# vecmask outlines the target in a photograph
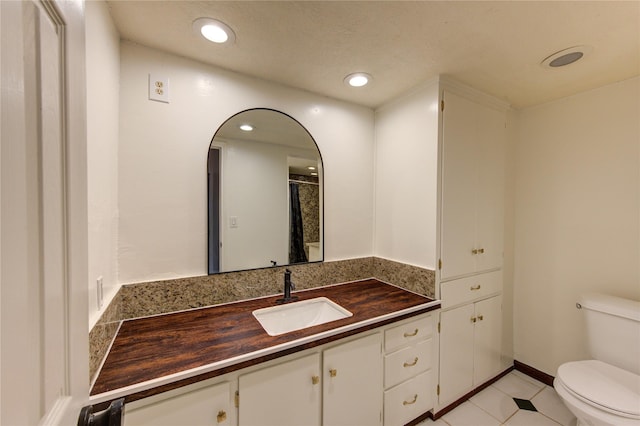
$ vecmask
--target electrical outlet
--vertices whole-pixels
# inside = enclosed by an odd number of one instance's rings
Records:
[[[97,281],[96,292],[97,290],[97,302],[98,310],[102,308],[103,302],[103,277],[99,276],[96,281]]]
[[[152,74],[149,74],[149,99],[152,100],[167,103],[169,103],[169,78],[165,76],[160,76]]]

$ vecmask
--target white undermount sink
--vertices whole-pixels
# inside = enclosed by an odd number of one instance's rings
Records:
[[[271,336],[275,336],[289,332],[345,318],[351,317],[353,314],[336,303],[325,297],[321,297],[312,299],[289,303],[277,306],[255,310],[252,313],[267,333]]]

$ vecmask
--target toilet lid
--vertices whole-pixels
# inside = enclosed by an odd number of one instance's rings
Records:
[[[578,396],[606,409],[629,416],[640,416],[640,376],[597,360],[589,360],[565,363],[558,368],[558,377],[568,389]]]

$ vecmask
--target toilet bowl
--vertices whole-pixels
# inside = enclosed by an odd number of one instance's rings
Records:
[[[578,426],[640,426],[640,302],[601,294],[583,295],[576,305],[585,315],[588,347],[592,360],[566,362],[559,367],[554,382],[554,388],[567,407],[577,418]]]
[[[597,360],[588,360],[571,362],[561,365],[554,381],[554,388],[567,407],[578,418],[578,426],[640,426],[640,376]]]

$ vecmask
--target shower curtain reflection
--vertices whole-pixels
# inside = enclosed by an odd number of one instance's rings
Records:
[[[296,263],[307,262],[307,258],[304,247],[304,238],[302,212],[301,210],[298,184],[293,182],[289,182],[290,202],[290,234],[289,263],[293,264]]]

